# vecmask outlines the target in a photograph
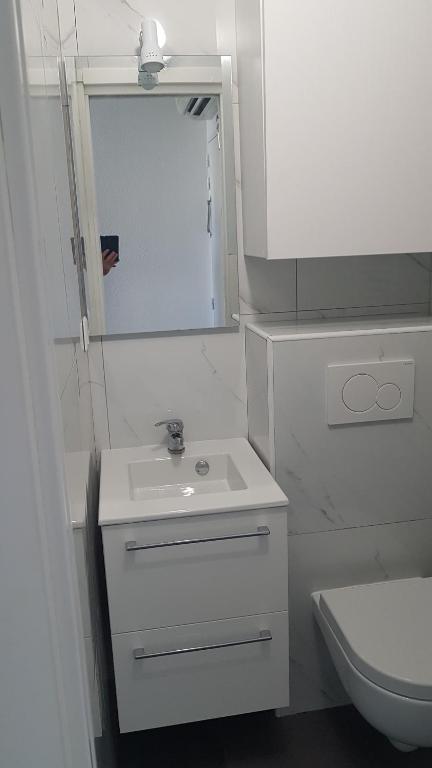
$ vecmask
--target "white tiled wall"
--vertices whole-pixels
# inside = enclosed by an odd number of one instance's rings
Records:
[[[276,479],[290,498],[289,533],[305,533],[425,518],[432,515],[432,477],[430,471],[432,459],[432,335],[428,332],[413,333],[387,333],[350,337],[300,340],[273,343],[274,370],[275,466]],[[415,388],[414,417],[407,420],[353,424],[329,428],[325,413],[325,372],[328,365],[368,361],[407,360],[415,361]]]
[[[247,330],[249,429],[255,445],[268,465],[274,452],[275,479],[289,497],[288,517],[290,644],[291,661],[290,708],[291,713],[345,703],[346,698],[312,613],[311,593],[316,590],[418,575],[429,576],[432,572],[432,546],[429,538],[432,524],[432,480],[430,474],[432,458],[432,335],[428,332],[371,334],[352,337],[304,339],[274,342],[269,356],[266,339]],[[415,394],[413,418],[399,421],[353,424],[329,428],[326,417],[325,372],[328,364],[413,358],[415,362]],[[267,398],[267,357],[273,360],[270,394]],[[403,328],[403,319],[394,322],[399,331]],[[275,416],[269,435],[269,413]]]
[[[103,349],[110,439],[112,447],[158,443],[164,434],[153,426],[155,422],[171,415],[179,416],[185,421],[186,435],[188,440],[246,435],[246,398],[241,366],[242,352],[242,340],[239,333],[228,333],[148,338],[144,340],[107,341],[103,343]]]
[[[379,335],[309,340],[274,344],[274,386],[276,478],[289,497],[290,600],[292,672],[291,690],[292,712],[340,703],[346,700],[312,617],[310,593],[317,589],[432,573],[432,547],[430,543],[432,483],[430,472],[432,456],[432,367],[431,362],[432,338],[430,333],[386,333]],[[402,421],[356,424],[328,428],[325,417],[325,369],[330,362],[413,359],[416,365],[414,418]]]
[[[218,337],[211,334],[104,341],[98,352],[105,359],[106,400],[103,404],[103,367],[99,366],[100,375],[95,384],[95,400],[101,407],[96,409],[96,429],[102,445],[121,446],[157,440],[159,435],[151,428],[154,421],[177,410],[185,419],[189,435],[198,438],[245,434],[245,399],[241,393],[244,365],[242,334],[229,333]],[[270,262],[242,256],[240,147],[236,133],[236,168],[239,221],[239,290],[241,315],[298,312],[305,316],[317,316],[390,312],[428,312],[430,295],[430,255],[414,256],[407,255],[302,261]],[[235,72],[234,0],[189,0],[180,4],[172,0],[138,0],[126,3],[119,0],[75,0],[77,35],[72,34],[74,19],[70,0],[60,0],[60,21],[66,41],[65,52],[74,53],[77,45],[79,54],[131,53],[135,51],[140,20],[145,15],[153,15],[163,23],[167,33],[167,52],[196,54],[222,51],[233,55]],[[206,349],[210,350],[211,364],[203,364]],[[237,94],[234,88],[234,115],[238,118]],[[171,360],[175,360],[175,373],[172,372]]]
[[[241,217],[239,204],[239,260],[241,332],[182,334],[92,342],[90,354],[90,376],[97,441],[100,447],[116,447],[158,442],[162,437],[152,424],[167,415],[177,415],[185,419],[187,438],[194,439],[246,434],[245,368],[243,330],[245,320],[256,314],[292,313],[292,317],[341,316],[353,314],[406,313],[428,314],[430,306],[431,258],[429,254],[306,260],[273,263],[242,257]],[[322,522],[290,537],[290,610],[297,620],[291,623],[293,712],[346,702],[324,645],[313,622],[309,594],[314,589],[403,576],[432,574],[431,521],[395,522],[399,517],[380,519],[381,524],[338,530],[323,530]],[[235,55],[233,28],[234,0],[129,0],[75,0],[77,31],[75,36],[73,0],[60,0],[62,38],[66,54],[134,53],[141,16],[154,14],[167,29],[167,53],[213,53],[219,51]],[[241,177],[238,139],[236,172],[238,200],[241,204]],[[238,104],[234,103],[234,114],[238,116]]]
[[[54,348],[57,370],[57,378],[59,389],[65,451],[67,453],[80,451],[86,449],[82,442],[81,427],[82,418],[80,411],[80,385],[76,355],[76,345],[73,341],[55,344]]]
[[[374,256],[320,259],[303,259],[298,261],[297,290],[298,310],[304,310],[359,307],[363,306],[374,307],[410,304],[427,304],[429,300],[431,268],[430,254],[422,255],[413,255],[401,254]]]
[[[213,53],[216,49],[216,3],[212,0],[141,0],[132,0],[128,3],[121,0],[75,0],[78,49],[80,55],[133,54],[138,46],[138,34],[142,18],[146,16],[158,18],[167,33],[166,54],[185,54],[189,53],[202,54]],[[65,3],[67,8],[71,3]]]

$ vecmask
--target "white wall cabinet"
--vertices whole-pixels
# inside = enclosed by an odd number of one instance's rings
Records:
[[[432,247],[432,52],[430,33],[432,26],[432,3],[428,0],[236,0],[245,254],[272,259],[431,251]]]

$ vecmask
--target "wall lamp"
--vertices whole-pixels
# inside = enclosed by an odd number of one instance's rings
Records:
[[[145,88],[150,89],[157,85],[159,72],[165,68],[166,64],[162,53],[162,49],[165,43],[166,37],[164,30],[161,24],[152,18],[144,18],[141,24],[141,29],[139,39],[140,44],[139,55],[139,72],[138,83]]]

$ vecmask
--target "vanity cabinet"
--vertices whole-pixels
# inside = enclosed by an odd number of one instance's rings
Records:
[[[432,245],[432,47],[430,43],[432,3],[422,0],[258,0],[236,0],[244,243],[245,255],[273,259],[431,251]]]
[[[289,702],[287,527],[286,507],[217,513],[102,526],[103,541],[120,731],[127,732],[260,710],[286,707]]]

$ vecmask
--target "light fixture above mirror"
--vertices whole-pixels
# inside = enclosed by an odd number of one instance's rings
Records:
[[[166,38],[162,25],[154,19],[146,17],[141,23],[141,29],[139,37],[140,48],[139,49],[138,72],[138,84],[147,90],[151,90],[158,84],[159,80],[158,75],[166,66],[162,51]]]

